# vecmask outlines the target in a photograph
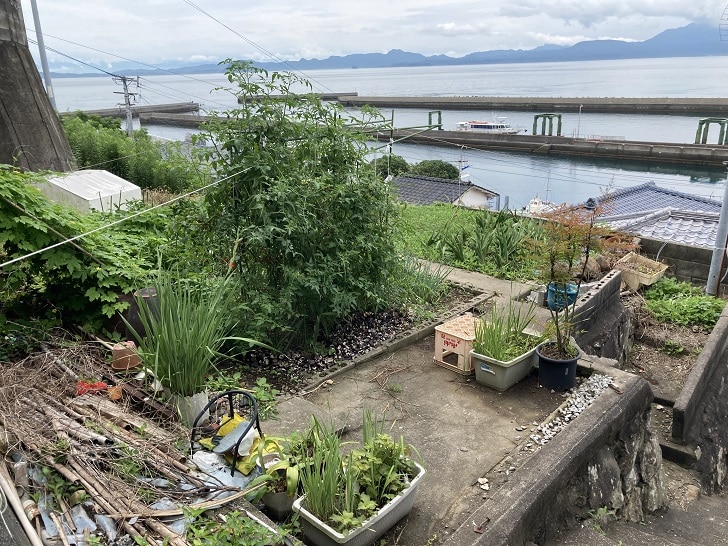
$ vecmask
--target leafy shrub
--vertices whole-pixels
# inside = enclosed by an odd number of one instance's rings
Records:
[[[326,334],[337,321],[355,311],[389,306],[385,284],[397,262],[393,236],[396,208],[386,184],[365,167],[366,135],[354,132],[338,105],[324,103],[312,94],[294,95],[293,88],[310,88],[308,83],[291,74],[269,73],[242,62],[230,61],[226,74],[242,106],[205,126],[201,137],[214,144],[204,157],[224,182],[208,192],[196,215],[184,219],[196,228],[194,234],[178,232],[184,238],[195,237],[200,244],[198,259],[234,264],[243,301],[256,316],[261,310],[266,322],[278,328],[267,338],[281,344],[300,341],[315,342],[320,333]]]
[[[192,155],[184,153],[179,143],[164,143],[153,141],[144,129],[136,131],[132,140],[120,129],[118,119],[104,119],[79,112],[61,117],[62,123],[79,168],[103,169],[132,182],[142,188],[161,188],[178,193],[184,190],[200,186],[209,176],[207,170],[194,161]]]
[[[409,172],[416,175],[432,177],[453,180],[458,179],[460,175],[459,169],[449,162],[437,159],[439,160],[424,160],[412,166]]]
[[[648,310],[656,320],[686,326],[695,325],[710,328],[714,327],[726,303],[724,300],[703,294],[701,289],[686,282],[681,282],[674,279],[663,277],[653,285],[645,291],[646,306]]]
[[[369,165],[373,168],[378,176],[384,179],[391,175],[393,177],[409,172],[410,167],[406,160],[400,156],[392,154],[386,154],[370,161]]]
[[[103,315],[111,317],[118,307],[117,294],[133,291],[136,282],[154,268],[154,257],[159,241],[154,232],[154,225],[164,213],[157,213],[135,219],[114,228],[89,234],[72,243],[66,243],[0,268],[0,318],[17,317],[53,318],[80,324],[95,322],[98,327]],[[43,180],[39,175],[20,172],[9,166],[0,166],[0,261],[5,262],[52,246],[66,239],[88,233],[109,222],[110,215],[101,213],[80,214],[69,208],[51,203],[32,184]],[[118,220],[125,213],[121,212],[113,217]]]

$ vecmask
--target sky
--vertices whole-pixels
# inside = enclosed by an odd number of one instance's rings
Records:
[[[263,61],[310,59],[355,53],[385,52],[397,49],[428,55],[441,54],[459,57],[472,52],[499,49],[530,49],[546,44],[571,45],[580,41],[599,39],[646,40],[665,30],[697,22],[719,25],[723,21],[727,0],[325,0],[193,0],[36,0],[46,46],[87,63],[107,69],[128,65],[120,57],[156,66],[203,64],[230,58]],[[22,0],[23,15],[30,40],[36,38],[30,0]],[[48,52],[52,70],[61,63],[71,71],[79,71],[79,65],[56,53]],[[36,56],[37,46],[30,43],[31,52]]]

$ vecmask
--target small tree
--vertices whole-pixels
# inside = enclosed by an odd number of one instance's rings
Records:
[[[601,213],[595,201],[589,200],[586,206],[576,206],[565,203],[539,216],[544,219],[542,238],[536,242],[536,251],[541,263],[541,276],[555,294],[555,304],[549,308],[551,314],[552,344],[541,349],[541,352],[555,359],[569,359],[578,355],[578,349],[572,341],[578,322],[576,311],[578,292],[586,272],[590,256],[604,248],[603,237],[609,233],[609,229],[595,224],[595,218]],[[577,297],[569,303],[568,288],[570,284],[575,285]]]
[[[410,172],[417,175],[453,180],[454,179],[459,179],[460,173],[457,167],[443,160],[423,160],[413,166]]]
[[[410,166],[405,159],[400,156],[392,154],[385,154],[370,161],[369,165],[373,167],[377,175],[383,179],[389,176],[395,177],[407,172],[410,170]]]
[[[204,126],[201,136],[213,146],[207,150],[207,161],[223,181],[207,193],[196,218],[192,217],[179,233],[183,253],[199,247],[198,262],[211,262],[215,267],[229,268],[232,263],[239,280],[241,311],[248,321],[265,319],[261,333],[248,329],[245,334],[273,341],[281,346],[288,342],[316,343],[319,333],[326,333],[338,321],[356,311],[386,306],[387,280],[397,262],[393,236],[396,207],[387,185],[366,167],[366,128],[380,121],[375,112],[364,111],[361,119],[351,119],[339,105],[323,102],[311,92],[309,83],[290,73],[269,73],[246,62],[229,61],[226,73],[240,106]]]

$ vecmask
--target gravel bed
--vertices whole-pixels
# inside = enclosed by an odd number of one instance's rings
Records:
[[[340,324],[322,344],[323,349],[317,352],[307,352],[291,351],[279,353],[263,350],[253,350],[240,360],[239,365],[244,376],[244,381],[247,386],[253,385],[258,377],[265,377],[271,385],[285,393],[297,393],[314,378],[324,376],[336,368],[343,366],[356,357],[367,353],[393,337],[411,328],[414,324],[413,318],[398,311],[386,311],[382,312],[367,312],[354,315],[348,320]]]

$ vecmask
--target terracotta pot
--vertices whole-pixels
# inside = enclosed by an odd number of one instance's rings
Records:
[[[136,368],[140,366],[142,361],[137,351],[135,343],[132,341],[125,341],[112,346],[112,369],[119,371],[124,371]]]

